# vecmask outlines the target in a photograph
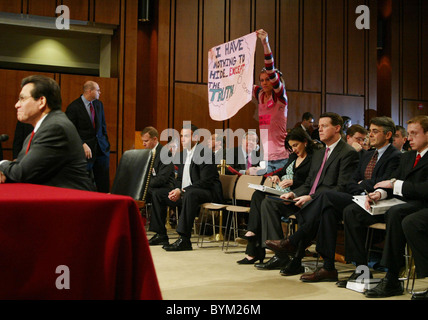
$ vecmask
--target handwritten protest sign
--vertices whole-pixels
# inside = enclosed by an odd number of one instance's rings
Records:
[[[219,121],[227,120],[233,116],[246,104],[252,99],[254,60],[254,56],[257,37],[255,32],[242,37],[212,48],[208,52],[208,96],[210,117],[214,120]]]

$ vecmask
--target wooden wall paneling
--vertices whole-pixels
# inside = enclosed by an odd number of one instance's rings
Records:
[[[250,33],[254,31],[252,27],[251,20],[251,0],[230,0],[230,12],[229,16],[230,18],[230,28],[229,35],[230,35],[228,40],[232,40],[240,37]]]
[[[331,93],[344,94],[344,47],[345,43],[344,34],[344,0],[330,0],[326,2],[326,92]]]
[[[124,5],[121,1],[124,17],[121,25],[124,29],[124,41],[120,56],[123,61],[123,70],[122,77],[123,81],[119,86],[119,91],[123,92],[122,100],[120,100],[119,105],[122,104],[119,108],[119,112],[123,109],[122,130],[123,135],[122,139],[123,143],[122,148],[117,149],[120,155],[127,150],[134,148],[135,126],[136,103],[137,87],[137,46],[138,24],[138,0],[127,0]]]
[[[255,31],[252,25],[252,13],[254,10],[251,0],[231,0],[230,2],[230,35],[229,40],[235,39]],[[255,116],[257,105],[256,101],[254,100],[248,103],[233,117],[227,121],[226,127],[235,130],[242,128],[245,130],[252,129],[258,129],[258,124],[257,115]],[[254,81],[256,85],[258,83],[257,70],[255,66],[255,76]],[[255,50],[261,50],[258,45]],[[257,58],[255,56],[255,63]]]
[[[172,84],[173,80],[172,75],[174,57],[173,56],[174,39],[172,29],[174,24],[172,20],[175,15],[170,12],[175,9],[171,4],[171,0],[161,0],[158,2],[157,13],[158,20],[157,29],[158,44],[157,67],[157,75],[156,108],[159,115],[156,119],[155,125],[161,130],[172,127],[173,123],[173,113],[171,100],[174,86]],[[142,94],[140,91],[138,94]]]
[[[342,116],[349,116],[352,120],[352,124],[359,124],[364,126],[364,97],[354,96],[337,95],[333,95],[327,94],[326,99],[327,111],[336,113]]]
[[[202,48],[201,61],[202,77],[200,82],[207,83],[208,81],[208,52],[211,47],[217,46],[225,42],[227,42],[225,36],[225,2],[216,0],[205,0],[203,8],[203,43]]]
[[[198,19],[199,9],[198,0],[190,0],[188,1],[177,1],[175,11],[176,16],[175,23],[175,59],[174,63],[175,67],[175,81],[197,82],[198,44]]]
[[[121,0],[94,0],[94,21],[100,23],[119,25],[120,21]],[[137,6],[133,5],[133,10],[136,10],[131,14],[138,16],[138,2]],[[132,4],[135,1],[131,1]],[[132,13],[127,13],[130,14]]]
[[[280,27],[280,46],[279,63],[278,67],[283,74],[287,90],[299,90],[299,84],[300,47],[299,36],[300,31],[299,18],[299,1],[293,0],[282,0],[280,4],[280,19],[279,23]],[[292,101],[289,101],[291,109],[293,108]]]
[[[54,78],[54,74],[50,73],[44,73],[28,71],[24,71],[0,69],[0,82],[7,85],[0,86],[0,97],[2,97],[2,103],[0,107],[0,134],[9,134],[9,140],[1,144],[3,149],[9,148],[12,149],[14,134],[17,121],[16,109],[15,108],[21,88],[21,80],[28,76],[35,74],[39,74]]]
[[[89,0],[62,0],[62,4],[67,6],[70,10],[70,19],[77,20],[85,21],[89,21],[90,20],[89,15]]]
[[[184,121],[190,121],[199,128],[210,130],[213,134],[215,129],[223,129],[223,121],[215,121],[210,118],[208,106],[208,88],[206,84],[175,83],[175,97],[174,102],[175,114],[173,127],[178,131],[182,128]]]
[[[28,0],[28,14],[33,15],[45,16],[52,17],[56,17],[56,14],[57,0]]]
[[[321,92],[322,62],[322,11],[323,1],[315,0],[305,0],[303,4],[303,62],[303,91]]]
[[[419,0],[406,0],[404,3],[402,16],[403,16],[403,69],[403,99],[418,99],[419,75],[419,68],[418,64],[419,58],[419,30],[418,26],[419,16]]]
[[[0,12],[3,12],[18,13],[18,14],[22,13],[22,2],[20,1],[1,0],[0,0]]]
[[[315,116],[314,123],[317,124],[318,120],[321,113],[321,105],[322,97],[320,93],[312,93],[293,91],[289,91],[288,94],[289,101],[292,101],[292,111],[288,110],[287,129],[293,128],[297,122],[301,121],[302,116],[304,112],[310,112]]]
[[[403,102],[403,121],[404,127],[408,127],[407,126],[406,122],[412,118],[419,115],[428,115],[428,101],[416,100],[408,100],[404,99]],[[422,108],[419,108],[420,105],[422,105]]]
[[[428,72],[428,1],[422,1],[421,6],[422,6],[421,13],[421,70],[420,74],[421,80],[421,99],[427,101],[428,101],[428,76],[427,78]]]
[[[377,0],[369,0],[370,14],[370,22],[371,20],[370,29],[368,32],[368,46],[366,43],[366,65],[367,63],[365,86],[366,86],[365,93],[366,91],[365,102],[365,111],[372,109],[376,107],[377,95],[377,33],[377,9],[376,4]],[[365,123],[368,124],[367,119],[365,119]],[[391,45],[393,45],[393,41],[391,41]]]
[[[268,33],[269,43],[274,56],[274,60],[277,61],[279,54],[279,48],[277,45],[276,22],[276,15],[275,13],[276,9],[275,0],[266,0],[262,1],[256,1],[255,12],[255,30],[263,29]],[[260,71],[264,66],[264,52],[263,47],[260,40],[258,38],[257,40],[255,58],[254,64],[255,68],[255,83],[259,83],[259,77]]]
[[[346,93],[354,95],[365,95],[365,86],[364,88],[365,80],[365,49],[366,45],[365,40],[365,31],[357,29],[355,25],[356,16],[355,11],[356,7],[361,4],[361,0],[349,0],[348,13],[348,39],[347,43],[348,47],[347,51],[348,55],[347,62],[347,88]]]

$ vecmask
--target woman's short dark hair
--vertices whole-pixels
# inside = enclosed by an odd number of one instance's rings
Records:
[[[58,84],[54,79],[41,75],[33,75],[23,79],[21,82],[21,88],[30,83],[31,83],[35,86],[31,92],[31,96],[36,100],[44,96],[46,99],[48,107],[52,110],[61,110],[62,101],[60,88]]]
[[[285,141],[285,147],[288,151],[292,152],[292,148],[289,143],[290,140],[293,140],[301,142],[306,143],[306,152],[308,153],[312,153],[315,147],[315,145],[313,141],[309,135],[304,129],[300,127],[296,127],[291,130],[287,135]]]

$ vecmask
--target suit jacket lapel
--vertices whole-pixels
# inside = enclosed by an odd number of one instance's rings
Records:
[[[412,161],[411,162],[411,167],[410,171],[406,176],[412,173],[421,169],[427,165],[428,165],[428,158],[427,153],[420,159],[416,167],[413,168],[414,162],[416,159],[416,152],[415,155],[412,159],[414,160]]]

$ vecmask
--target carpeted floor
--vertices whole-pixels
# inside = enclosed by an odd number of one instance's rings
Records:
[[[228,252],[222,251],[221,247],[208,247],[216,244],[206,243],[201,249],[197,244],[197,237],[193,237],[193,251],[175,252],[167,252],[160,246],[152,246],[151,251],[163,297],[166,300],[369,300],[361,293],[348,289],[338,288],[334,282],[312,283],[304,283],[299,280],[300,275],[286,277],[279,275],[279,270],[265,271],[258,270],[252,265],[239,265],[235,262],[245,257],[245,246],[231,247]],[[348,277],[354,269],[353,265],[336,262],[336,267],[339,272],[339,279]],[[415,290],[420,291],[428,288],[428,279],[416,279]],[[310,270],[315,268],[316,258],[306,257],[303,264]],[[410,300],[411,295],[407,292],[401,296],[386,298],[388,300]],[[170,244],[178,237],[172,229],[170,235]],[[381,279],[385,274],[381,272],[375,272],[374,276]],[[148,239],[154,234],[149,232]],[[267,259],[271,257],[273,253],[269,253]]]

